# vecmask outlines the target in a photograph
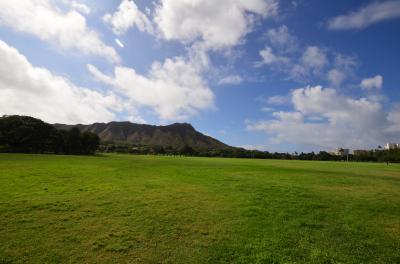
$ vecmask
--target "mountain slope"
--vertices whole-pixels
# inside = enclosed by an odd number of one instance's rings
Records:
[[[186,145],[196,149],[226,149],[231,147],[211,137],[205,135],[195,130],[190,124],[184,123],[177,123],[166,126],[158,126],[138,124],[127,122],[112,122],[110,123],[97,123],[89,125],[71,125],[55,124],[54,126],[58,129],[68,130],[74,127],[78,128],[83,132],[91,132],[97,134],[103,143],[119,143],[135,145],[161,146],[165,147],[169,146],[176,147],[182,147]]]

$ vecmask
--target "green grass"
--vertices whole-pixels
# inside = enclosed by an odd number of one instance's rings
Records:
[[[229,263],[400,263],[400,165],[286,161],[192,158],[114,155],[99,157],[86,157],[39,155],[16,155],[0,154],[0,263]]]

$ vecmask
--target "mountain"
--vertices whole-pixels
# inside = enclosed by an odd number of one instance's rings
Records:
[[[108,123],[96,123],[89,125],[75,125],[53,124],[58,129],[69,130],[74,127],[76,127],[82,132],[91,132],[97,134],[103,143],[109,143],[152,146],[177,147],[189,146],[195,149],[227,149],[231,147],[211,137],[205,135],[195,130],[190,124],[184,123],[177,123],[166,126],[159,126],[138,124],[127,122],[112,122]]]

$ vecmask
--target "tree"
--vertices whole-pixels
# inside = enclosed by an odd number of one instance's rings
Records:
[[[55,128],[41,120],[25,116],[4,116],[0,118],[0,144],[3,150],[10,152],[37,153],[49,152],[49,138],[57,132]]]
[[[68,131],[64,130],[60,130],[56,133],[52,134],[49,140],[49,148],[50,152],[57,154],[66,154],[66,148],[67,150],[66,144],[66,140],[68,133]]]
[[[83,132],[80,137],[81,141],[81,149],[82,149],[81,153],[84,154],[93,154],[99,147],[100,143],[100,139],[97,134],[87,132]]]
[[[166,154],[166,151],[163,146],[154,146],[152,149],[155,154],[163,155]]]
[[[82,148],[82,144],[80,134],[80,130],[77,128],[75,127],[68,131],[66,141],[66,150],[67,154],[81,154],[83,153]]]
[[[185,145],[182,149],[181,147],[180,153],[181,155],[188,156],[192,156],[196,154],[196,151],[191,147],[187,145]]]
[[[74,128],[69,131],[59,130],[61,131],[56,130],[53,126],[35,118],[24,116],[4,116],[0,118],[0,151],[3,152],[28,153],[45,153],[68,154],[93,154],[98,148],[100,141],[99,137],[95,134],[87,132],[88,133],[81,133],[78,128]]]

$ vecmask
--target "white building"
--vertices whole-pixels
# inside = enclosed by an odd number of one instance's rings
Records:
[[[400,149],[400,144],[394,143],[387,143],[384,148],[385,150],[389,150]]]
[[[337,149],[333,152],[332,153],[333,155],[340,156],[348,156],[350,154],[350,150],[348,149],[338,148],[340,149]]]

